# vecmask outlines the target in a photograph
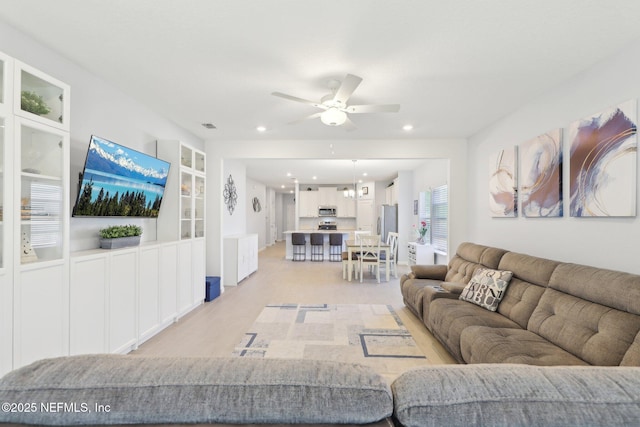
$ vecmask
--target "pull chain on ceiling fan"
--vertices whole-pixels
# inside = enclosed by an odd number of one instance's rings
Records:
[[[292,122],[289,124],[295,124],[310,119],[320,118],[323,123],[329,126],[343,126],[346,130],[350,131],[356,128],[355,124],[349,119],[348,114],[376,113],[381,112],[398,112],[400,108],[400,104],[393,104],[379,105],[375,104],[361,105],[348,105],[348,100],[362,81],[362,78],[348,73],[342,82],[335,80],[329,81],[329,88],[333,93],[323,96],[320,102],[316,102],[304,99],[278,92],[273,92],[272,95],[297,102],[307,104],[323,110],[319,112]]]

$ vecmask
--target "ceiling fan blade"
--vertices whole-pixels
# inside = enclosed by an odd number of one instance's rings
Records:
[[[389,104],[385,105],[353,105],[346,107],[345,111],[349,113],[367,113],[390,112],[398,112],[400,108],[400,104]]]
[[[332,100],[344,106],[346,106],[347,101],[362,81],[362,78],[348,73],[343,81]]]
[[[345,121],[341,126],[342,127],[347,131],[353,131],[357,129],[357,126],[347,117]]]
[[[322,112],[318,112],[318,113],[313,114],[294,121],[287,123],[290,124],[290,125],[299,123],[310,119],[319,118],[322,114]]]
[[[314,106],[320,108],[326,109],[327,108],[320,103],[304,99],[289,95],[278,92],[273,92],[272,95],[297,102],[298,102]]]

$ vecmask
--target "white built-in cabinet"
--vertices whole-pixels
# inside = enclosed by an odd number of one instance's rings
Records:
[[[206,178],[204,153],[178,141],[170,140],[159,140],[157,144],[157,157],[171,163],[170,171],[158,220],[158,239],[163,241],[174,240],[203,239],[205,235],[205,190]]]
[[[245,278],[258,269],[258,234],[244,234],[242,235],[225,236],[224,241],[224,273],[223,286],[235,286]]]
[[[204,247],[203,240],[194,245],[180,241],[159,243],[146,243],[140,246],[113,250],[89,250],[72,254],[70,262],[70,335],[69,354],[98,353],[128,353],[203,302],[205,289],[200,280],[194,280],[204,274],[205,264],[204,256],[196,253],[193,248]]]
[[[181,181],[174,177],[175,188],[173,194],[166,190],[161,212],[173,212],[176,221],[164,224],[158,219],[158,230],[171,230],[174,234],[163,241],[150,242],[137,247],[114,250],[95,249],[69,254],[70,187],[69,183],[70,115],[70,86],[0,52],[0,375],[39,359],[74,354],[111,352],[122,353],[128,352],[203,302],[205,292],[204,153],[191,149],[191,166],[180,165],[180,144],[175,152],[177,157],[172,163],[178,177],[182,171],[191,171]],[[188,197],[180,197],[181,184],[192,186]],[[180,212],[189,217],[189,221],[181,221]]]
[[[28,65],[4,55],[0,54],[0,190],[1,217],[0,234],[2,241],[0,248],[0,374],[38,359],[68,354],[69,340],[69,246],[69,115],[70,86]]]

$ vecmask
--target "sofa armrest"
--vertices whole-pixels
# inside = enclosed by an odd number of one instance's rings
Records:
[[[445,280],[446,275],[448,271],[448,267],[445,265],[411,265],[411,271],[416,279],[422,279]]]
[[[426,367],[409,370],[396,379],[392,385],[396,417],[403,426],[441,426],[498,425],[640,425],[640,367],[583,367],[535,366],[508,364],[445,365]]]
[[[466,285],[464,284],[459,283],[455,282],[443,282],[441,285],[442,288],[447,291],[451,293],[456,295],[460,295],[464,289]]]

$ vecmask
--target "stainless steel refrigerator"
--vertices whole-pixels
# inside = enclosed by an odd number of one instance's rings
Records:
[[[382,241],[386,241],[389,232],[397,232],[398,228],[397,223],[397,205],[382,205],[380,209],[379,215],[377,223],[377,232],[381,237]]]

